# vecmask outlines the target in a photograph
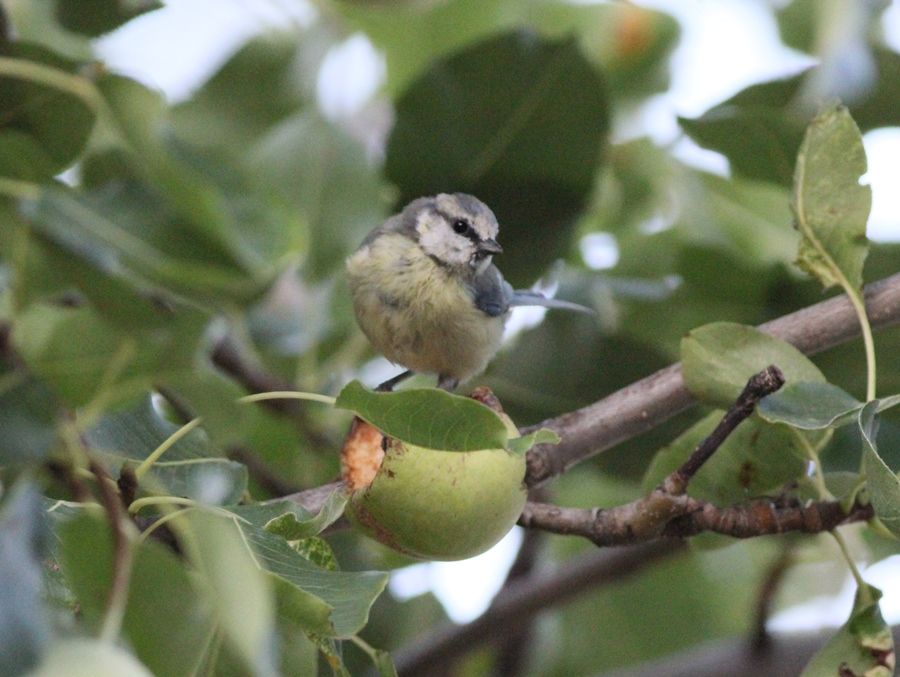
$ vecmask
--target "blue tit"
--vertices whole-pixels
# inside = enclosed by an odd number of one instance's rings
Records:
[[[471,195],[455,193],[417,199],[369,233],[357,251],[346,260],[346,270],[357,322],[373,346],[392,362],[408,370],[378,386],[380,390],[390,390],[399,382],[417,372],[437,374],[438,386],[451,391],[461,382],[483,371],[500,346],[504,325],[514,305],[535,305],[591,312],[584,306],[547,298],[533,291],[514,291],[491,260],[500,252],[497,218],[487,206]]]

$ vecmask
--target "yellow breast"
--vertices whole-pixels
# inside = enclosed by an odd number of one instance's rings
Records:
[[[359,250],[347,260],[348,279],[358,323],[375,348],[391,361],[417,372],[433,373],[463,380],[481,372],[499,347],[505,317],[492,318],[476,308],[470,289],[449,270],[432,260],[410,239],[398,234],[386,234]]]

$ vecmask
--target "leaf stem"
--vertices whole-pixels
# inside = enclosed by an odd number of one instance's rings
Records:
[[[862,298],[855,289],[851,294],[848,287],[848,296],[859,320],[865,350],[867,370],[867,379],[866,402],[870,402],[876,398],[876,360],[873,337],[871,327]]]
[[[139,481],[143,476],[161,456],[177,442],[202,423],[202,418],[198,417],[190,421],[174,432],[164,441],[145,459],[139,464],[135,470],[135,475]]]
[[[128,513],[134,515],[144,507],[150,505],[158,505],[162,506],[175,505],[180,505],[190,507],[194,507],[199,505],[195,500],[183,497],[169,496],[149,496],[137,499],[128,506]]]
[[[334,406],[336,402],[336,398],[316,393],[293,391],[273,391],[269,392],[257,393],[241,397],[237,401],[241,403],[249,403],[269,400],[284,399],[289,399],[313,401],[328,404]]]
[[[25,200],[36,200],[40,198],[42,192],[41,187],[37,184],[30,182],[2,177],[0,177],[0,194],[16,199]]]
[[[97,89],[91,81],[81,76],[71,74],[53,67],[26,60],[7,57],[0,57],[0,75],[44,85],[72,95],[78,98],[97,115],[103,110],[104,105],[102,97]]]
[[[837,529],[833,529],[830,533],[837,543],[855,581],[860,592],[864,599],[862,601],[869,603],[873,602],[867,586],[855,562],[850,553],[846,543],[842,536]]]

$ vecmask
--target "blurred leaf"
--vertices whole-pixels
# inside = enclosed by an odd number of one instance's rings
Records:
[[[808,430],[823,429],[838,425],[838,421],[861,408],[864,405],[842,389],[829,383],[817,382],[795,382],[788,384],[779,391],[764,398],[757,407],[757,413],[765,420],[774,423],[785,423],[794,427]]]
[[[123,648],[118,647],[111,643],[95,639],[78,638],[58,640],[50,646],[43,660],[36,670],[28,673],[28,677],[153,677],[152,673]]]
[[[68,308],[46,305],[34,305],[20,316],[14,327],[13,340],[30,370],[39,377],[69,405],[79,406],[101,396],[106,404],[118,403],[141,394],[162,374],[190,368],[194,355],[193,347],[198,339],[205,319],[179,314],[171,317],[168,326],[157,328],[149,327],[138,335],[121,332],[86,306]]]
[[[867,675],[874,677],[889,677],[893,672],[895,660],[892,634],[890,628],[883,619],[878,602],[882,595],[879,589],[866,585],[857,591],[850,617],[832,638],[813,656],[800,677],[823,677],[842,674]]]
[[[337,407],[350,410],[389,436],[426,448],[449,451],[465,451],[506,448],[509,435],[505,425],[498,415],[486,406],[470,398],[454,395],[440,389],[410,389],[396,392],[382,393],[368,390],[357,381],[351,381],[340,393],[336,402]]]
[[[38,83],[35,77],[31,79],[7,76],[5,71],[0,67],[0,175],[28,181],[47,180],[73,163],[85,146],[94,124],[95,116],[83,99],[68,91]],[[56,69],[63,73],[74,73],[80,65],[64,59],[38,46],[18,43],[5,42],[0,45],[0,56],[20,60],[20,68],[27,68],[30,64]],[[91,84],[85,81],[85,88]]]
[[[303,269],[311,280],[321,279],[333,275],[342,265],[343,259],[359,245],[365,235],[386,217],[382,184],[360,144],[335,127],[324,121],[316,111],[310,110],[287,118],[267,131],[258,141],[247,158],[248,166],[255,176],[264,177],[286,197],[308,225],[310,236],[309,257]]]
[[[21,674],[35,665],[46,648],[51,635],[50,619],[42,603],[41,560],[46,555],[47,535],[41,519],[42,511],[39,494],[34,486],[21,481],[5,494],[0,513],[0,673],[7,675]]]
[[[867,488],[877,517],[895,535],[900,536],[900,480],[896,475],[879,456],[877,444],[878,419],[876,413],[878,404],[870,402],[860,411],[858,421],[863,443],[863,465],[867,480]]]
[[[290,115],[304,104],[304,97],[299,90],[297,40],[286,35],[282,37],[256,38],[244,45],[187,101],[173,109],[173,121],[180,136],[202,145],[228,147],[239,153],[271,126]]]
[[[49,453],[57,438],[56,425],[60,416],[59,404],[51,392],[41,382],[19,370],[5,370],[0,363],[0,428],[3,432],[0,442],[0,466],[15,466],[43,461]]]
[[[725,507],[764,495],[804,476],[807,464],[803,445],[796,435],[787,427],[770,425],[754,417],[742,422],[691,481],[688,488],[688,495]],[[645,476],[643,484],[645,491],[649,491],[687,460],[699,443],[709,435],[722,418],[724,411],[713,411],[657,453]]]
[[[493,210],[501,225],[507,276],[515,285],[530,283],[570,248],[576,217],[584,207],[592,189],[606,139],[609,113],[605,87],[600,74],[585,60],[572,41],[548,43],[530,34],[514,33],[486,40],[439,62],[408,88],[397,103],[397,121],[388,144],[385,173],[400,189],[402,202],[452,189],[475,194]]]
[[[182,561],[162,546],[152,541],[148,541],[137,547],[129,587],[129,596],[123,623],[123,630],[137,656],[154,674],[174,677],[194,675],[196,667],[208,649],[214,627],[212,604],[200,590]]]
[[[137,16],[163,6],[159,0],[55,0],[57,17],[61,25],[71,31],[95,37],[113,30]]]
[[[780,368],[788,384],[801,381],[825,383],[824,377],[816,366],[796,348],[789,344],[749,326],[723,322],[715,322],[691,331],[682,341],[682,366],[686,385],[693,395],[702,401],[716,406],[727,407],[734,403],[750,377],[772,364]]]
[[[866,171],[866,158],[860,132],[846,108],[832,107],[821,112],[810,124],[798,155],[795,176],[793,207],[796,219],[795,223],[802,236],[797,263],[804,270],[818,279],[827,288],[838,284],[849,293],[862,287],[862,269],[867,253],[866,226],[871,204],[871,187],[860,185],[860,178]]]
[[[264,574],[254,553],[236,524],[199,510],[193,510],[189,513],[191,541],[190,557],[203,574],[211,590],[216,616],[231,646],[235,648],[253,675],[276,675],[274,660],[275,598],[276,588],[270,578]]]
[[[729,158],[733,172],[748,178],[776,183],[787,186],[791,185],[796,152],[803,138],[804,122],[800,119],[786,115],[781,111],[758,107],[728,105],[722,104],[696,119],[679,118],[678,122],[689,136],[701,146],[715,150]],[[752,144],[745,143],[748,138],[753,140]]]

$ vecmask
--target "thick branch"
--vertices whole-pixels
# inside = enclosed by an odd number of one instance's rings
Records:
[[[587,589],[624,579],[663,558],[671,555],[682,549],[680,544],[659,542],[626,549],[596,551],[571,563],[550,574],[530,576],[520,579],[499,593],[487,611],[471,623],[460,626],[447,626],[434,632],[394,655],[399,675],[426,675],[445,667],[452,658],[462,655],[485,643],[501,641],[517,631],[523,624],[531,621],[534,614],[575,598]]]
[[[564,472],[570,467],[619,443],[653,428],[689,407],[694,401],[684,385],[679,362],[583,408],[526,428],[525,433],[541,427],[547,427],[557,432],[563,441],[558,445],[538,445],[529,452],[526,482],[532,487]],[[806,354],[814,354],[857,337],[860,331],[856,316],[846,296],[841,295],[761,325],[761,330],[793,344]],[[882,328],[900,322],[900,273],[869,285],[865,289],[866,309],[873,328]]]
[[[823,501],[800,504],[780,505],[770,500],[763,499],[727,508],[719,508],[709,503],[684,496],[674,496],[658,488],[647,496],[627,504],[608,509],[571,508],[532,502],[527,503],[518,521],[521,526],[541,529],[555,533],[581,536],[600,546],[632,544],[659,538],[684,538],[703,532],[713,532],[737,538],[745,538],[789,532],[818,533],[830,530],[843,524],[871,519],[873,515],[871,506],[855,506],[846,514],[838,501]]]

